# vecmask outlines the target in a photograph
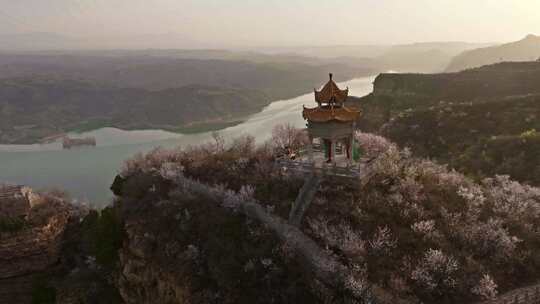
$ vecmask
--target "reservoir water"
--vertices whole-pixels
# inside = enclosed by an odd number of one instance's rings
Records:
[[[112,128],[104,128],[76,135],[78,137],[95,136],[98,147],[79,148],[71,150],[62,150],[60,142],[41,145],[0,145],[0,183],[4,182],[28,185],[37,189],[58,188],[69,192],[72,197],[80,201],[86,201],[100,207],[108,203],[112,197],[109,186],[121,167],[124,160],[129,158],[138,152],[145,152],[159,146],[166,148],[200,144],[211,140],[211,132],[185,135],[158,130],[125,131]],[[290,99],[273,102],[258,113],[251,116],[244,123],[218,131],[226,140],[246,134],[254,136],[259,143],[270,138],[273,125],[287,123],[303,128],[306,124],[301,115],[303,105],[314,106],[314,97],[311,93]],[[372,91],[373,76],[340,83],[340,87],[349,86],[349,96],[363,96]]]

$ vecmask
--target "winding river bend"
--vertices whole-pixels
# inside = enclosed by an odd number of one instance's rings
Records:
[[[80,201],[88,201],[97,206],[102,206],[109,202],[112,197],[109,187],[114,177],[121,166],[123,161],[138,152],[145,152],[159,146],[170,147],[193,145],[203,143],[211,139],[211,132],[185,135],[158,130],[125,131],[112,128],[104,128],[76,135],[77,137],[94,136],[98,142],[98,147],[79,148],[71,150],[62,150],[60,142],[43,145],[0,145],[0,183],[5,182],[29,185],[37,189],[50,188],[57,188],[68,191],[72,197]],[[287,122],[301,128],[306,124],[301,116],[302,105],[312,106],[315,101],[312,93],[290,99],[273,102],[260,112],[251,116],[244,123],[218,131],[226,140],[245,134],[253,135],[259,143],[269,139],[274,125]],[[356,96],[363,96],[372,91],[373,77],[355,79],[338,84],[342,87],[349,86],[349,95]]]

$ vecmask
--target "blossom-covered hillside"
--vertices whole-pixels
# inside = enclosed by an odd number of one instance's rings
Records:
[[[113,186],[126,233],[120,253],[118,286],[123,299],[129,303],[150,301],[200,303],[279,303],[302,302],[323,303],[366,303],[375,297],[381,303],[471,303],[495,297],[499,293],[537,281],[540,277],[540,189],[518,183],[505,176],[494,176],[477,183],[459,173],[427,160],[417,158],[381,137],[360,132],[357,137],[367,158],[371,159],[369,179],[350,183],[325,177],[299,228],[288,225],[286,218],[304,180],[302,176],[276,169],[272,142],[258,148],[249,136],[225,145],[217,136],[215,143],[179,150],[156,150],[129,160]]]

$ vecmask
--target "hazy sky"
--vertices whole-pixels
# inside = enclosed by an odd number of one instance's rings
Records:
[[[400,43],[420,41],[439,41],[443,40],[481,42],[500,42],[516,40],[530,33],[540,33],[540,0],[302,0],[199,0],[195,1],[181,0],[0,0],[0,34],[35,32],[50,32],[88,39],[103,39],[103,37],[160,35],[165,40],[172,36],[185,37],[185,42],[227,47],[236,46],[306,45]]]

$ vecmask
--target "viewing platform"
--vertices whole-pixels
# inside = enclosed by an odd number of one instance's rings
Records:
[[[318,175],[329,175],[347,178],[358,179],[362,176],[361,172],[365,165],[362,161],[353,163],[349,162],[346,157],[342,157],[338,154],[335,158],[336,161],[332,163],[327,163],[323,155],[315,155],[313,161],[310,161],[308,156],[300,157],[293,159],[286,157],[280,158],[276,160],[276,165],[280,167],[284,170],[289,170],[307,174],[314,173]]]

